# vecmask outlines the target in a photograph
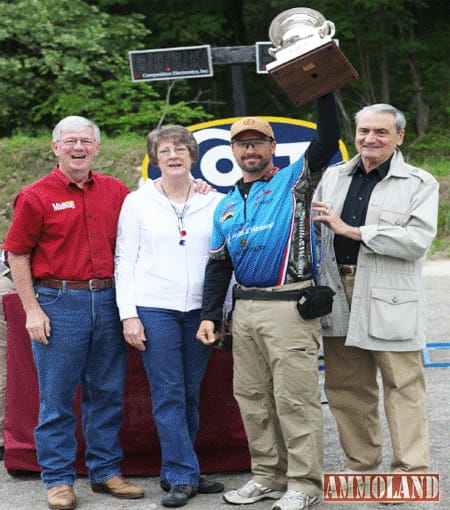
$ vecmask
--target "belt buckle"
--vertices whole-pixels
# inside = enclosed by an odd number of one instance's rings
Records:
[[[352,265],[346,265],[344,264],[339,267],[339,273],[345,276],[354,276],[356,273],[356,266]]]
[[[96,291],[101,290],[99,289],[101,288],[97,287],[98,279],[92,279],[88,281],[89,286],[89,290],[92,291]]]

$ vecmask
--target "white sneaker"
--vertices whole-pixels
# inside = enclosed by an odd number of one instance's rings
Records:
[[[307,509],[311,506],[315,505],[319,503],[319,498],[316,496],[309,496],[299,491],[292,490],[288,490],[280,500],[272,506],[272,510],[300,510]]]
[[[250,504],[265,499],[278,499],[283,496],[283,492],[266,487],[250,479],[242,488],[226,492],[223,496],[223,498],[227,503],[236,504]]]

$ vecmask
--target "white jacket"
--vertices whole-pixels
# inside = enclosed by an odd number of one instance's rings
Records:
[[[140,189],[129,194],[124,201],[119,218],[115,260],[116,296],[121,319],[137,317],[136,306],[153,307],[183,311],[187,311],[201,308],[205,266],[208,260],[214,210],[219,201],[223,198],[223,194],[214,192],[204,195],[197,193],[188,201],[183,223],[186,231],[185,245],[179,245],[180,236],[177,217],[168,199],[157,191],[152,180],[148,179]]]
[[[322,335],[331,337],[346,336],[346,344],[370,350],[389,351],[410,351],[423,349],[426,341],[425,293],[421,273],[426,254],[436,234],[438,203],[438,184],[435,178],[427,172],[404,162],[401,152],[397,150],[393,155],[388,173],[384,179],[375,186],[370,198],[365,224],[361,229],[362,242],[360,246],[351,311],[348,305],[336,263],[333,244],[334,232],[322,225],[322,260],[319,272],[320,283],[332,287],[336,292],[332,313],[322,318]],[[327,203],[340,216],[352,177],[348,173],[359,161],[359,155],[352,160],[330,168],[326,171],[315,193],[315,199]]]

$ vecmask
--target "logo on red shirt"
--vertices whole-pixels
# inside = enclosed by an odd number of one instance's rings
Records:
[[[72,200],[68,200],[68,201],[57,203],[52,203],[52,206],[54,211],[58,211],[68,209],[75,209],[75,202]]]

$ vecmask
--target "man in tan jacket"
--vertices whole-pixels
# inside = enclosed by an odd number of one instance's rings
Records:
[[[382,459],[382,440],[378,409],[379,399],[377,375],[379,369],[383,381],[384,403],[394,453],[390,465],[393,472],[426,472],[429,467],[428,431],[425,404],[425,387],[421,350],[425,345],[425,298],[421,272],[426,254],[436,234],[438,202],[438,183],[429,173],[405,162],[399,148],[403,141],[406,123],[403,113],[390,105],[378,104],[363,108],[355,117],[356,127],[355,143],[358,153],[352,160],[330,168],[326,171],[316,191],[312,209],[317,214],[314,219],[321,228],[323,258],[320,271],[320,284],[331,286],[336,292],[333,312],[322,319],[325,371],[325,388],[331,410],[336,420],[341,444],[347,457],[345,468],[350,471],[375,471]]]

